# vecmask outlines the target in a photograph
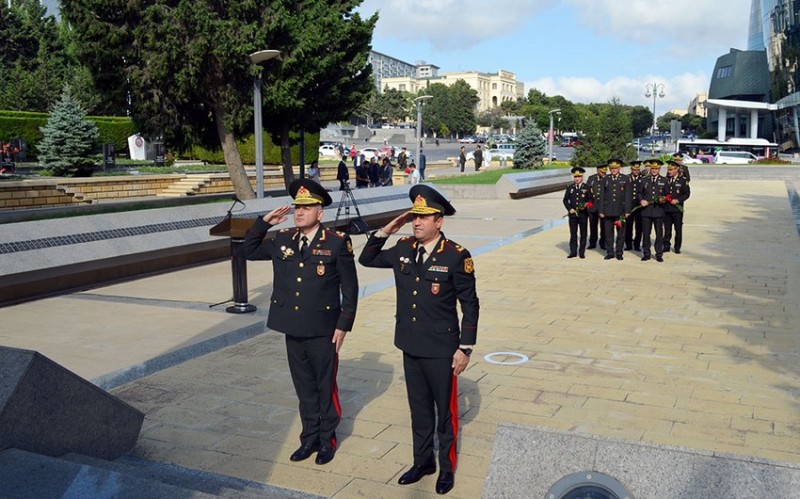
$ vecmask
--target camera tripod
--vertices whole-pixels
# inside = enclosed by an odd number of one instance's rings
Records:
[[[361,216],[359,208],[348,181],[344,181],[342,195],[337,210],[336,216],[334,222],[338,221],[344,208],[344,214],[346,218],[350,219],[350,207],[353,206],[357,215],[355,219],[349,220],[347,227],[347,232],[351,234],[368,234],[370,229],[368,225]]]

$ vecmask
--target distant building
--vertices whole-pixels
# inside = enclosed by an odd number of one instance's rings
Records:
[[[383,91],[383,81],[385,78],[408,77],[412,78],[417,76],[417,69],[415,65],[376,51],[371,51],[367,61],[372,65],[373,75],[377,89],[379,93]]]
[[[382,78],[382,89],[389,88],[416,93],[421,89],[427,88],[431,83],[441,83],[449,86],[459,80],[463,80],[472,88],[477,91],[479,101],[476,107],[476,111],[481,112],[496,108],[506,101],[515,101],[524,97],[524,83],[517,81],[514,73],[500,69],[497,73],[485,73],[474,71],[446,72],[436,76],[418,76],[414,77],[408,76]]]
[[[708,98],[708,93],[698,93],[694,99],[689,103],[688,108],[688,113],[691,114],[703,117],[707,117],[706,102]]]

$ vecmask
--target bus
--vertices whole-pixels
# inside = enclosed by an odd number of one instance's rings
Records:
[[[766,139],[738,138],[731,138],[725,141],[720,141],[712,139],[681,139],[676,142],[675,152],[679,152],[706,163],[714,163],[714,159],[716,151],[744,151],[752,153],[760,159],[771,157],[777,155],[778,149],[778,144],[770,142]]]

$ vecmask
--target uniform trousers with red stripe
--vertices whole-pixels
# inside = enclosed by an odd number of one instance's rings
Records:
[[[291,376],[299,402],[299,409],[302,425],[300,440],[303,445],[337,448],[338,444],[335,431],[341,419],[341,410],[336,379],[338,368],[338,356],[331,336],[311,337],[302,337],[286,335],[286,349]]]
[[[457,459],[456,452],[456,444],[458,433],[458,402],[457,377],[453,375],[452,358],[423,358],[404,353],[404,371],[406,380],[407,394],[410,408],[413,439],[414,465],[425,466],[434,463],[434,429],[439,441],[439,470],[455,472]]]

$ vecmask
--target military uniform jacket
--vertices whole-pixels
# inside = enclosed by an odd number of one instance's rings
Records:
[[[602,179],[598,174],[594,174],[589,176],[585,183],[587,184],[590,189],[592,197],[595,201],[592,208],[588,210],[591,213],[597,213],[599,208],[597,201],[599,197],[600,183]]]
[[[639,197],[639,191],[641,183],[644,177],[644,176],[640,174],[636,176],[630,175],[628,177],[628,181],[632,199],[632,207],[634,208],[639,205],[640,198]]]
[[[301,235],[298,229],[284,229],[278,232],[273,239],[263,239],[270,227],[262,218],[258,218],[252,228],[248,230],[243,245],[243,254],[247,260],[271,260],[273,264],[273,290],[267,327],[292,336],[313,337],[332,335],[335,329],[351,331],[355,318],[358,295],[358,283],[351,240],[346,234],[320,227],[301,258],[299,248]]]
[[[619,217],[631,211],[631,206],[632,198],[626,174],[619,174],[615,177],[611,175],[606,175],[600,180],[599,184],[598,209],[600,213],[607,217]]]
[[[660,175],[654,177],[648,174],[642,181],[639,188],[639,198],[648,202],[648,206],[640,209],[643,217],[656,218],[660,218],[664,216],[664,210],[662,200],[667,194],[668,187],[666,178]]]
[[[576,210],[576,214],[570,214],[570,216],[576,216],[583,219],[589,215],[585,206],[587,202],[592,201],[592,197],[591,190],[587,184],[583,182],[579,185],[573,182],[570,186],[567,187],[564,194],[563,203],[568,212],[572,209]],[[583,206],[583,209],[578,209]]]
[[[684,202],[690,197],[690,192],[689,181],[685,178],[679,175],[679,176],[672,178],[671,177],[667,179],[667,187],[668,185],[667,195],[670,195],[674,199],[679,200],[678,205],[674,205],[670,203],[664,205],[666,212],[677,212],[681,210],[677,206],[683,206]]]
[[[409,355],[430,358],[450,358],[461,344],[472,345],[476,343],[479,302],[476,291],[473,261],[468,251],[442,235],[436,244],[436,248],[419,270],[415,261],[417,242],[413,237],[402,238],[390,249],[381,249],[388,239],[372,235],[360,255],[359,262],[366,267],[390,268],[394,270],[397,297],[395,338],[394,345]],[[457,300],[460,304],[462,315],[460,328],[456,304]]]

